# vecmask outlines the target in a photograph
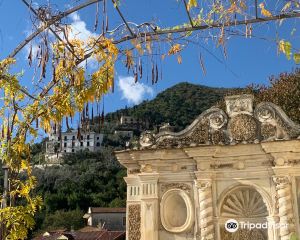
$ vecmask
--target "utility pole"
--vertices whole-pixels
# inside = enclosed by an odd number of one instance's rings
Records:
[[[3,165],[2,168],[2,169],[4,172],[4,186],[2,200],[1,204],[1,208],[3,209],[7,207],[7,202],[8,186],[8,169],[9,169],[7,165]],[[5,228],[4,224],[2,223],[1,222],[0,229],[0,240],[4,240]]]

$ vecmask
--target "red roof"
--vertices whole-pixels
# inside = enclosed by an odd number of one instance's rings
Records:
[[[44,236],[42,235],[35,238],[32,240],[56,240],[62,235],[66,236],[69,240],[125,240],[125,231],[114,231],[102,230],[100,231],[95,231],[83,232],[79,231],[69,232],[58,232],[52,233],[54,232],[49,232],[51,236]]]
[[[95,207],[91,207],[91,213],[126,213],[126,208],[107,208]]]

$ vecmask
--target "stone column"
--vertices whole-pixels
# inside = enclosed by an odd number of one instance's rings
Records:
[[[279,235],[281,240],[288,240],[290,239],[290,235],[295,232],[294,216],[293,211],[292,197],[291,184],[290,177],[288,176],[275,176],[274,175],[273,180],[276,186],[277,199],[277,203],[279,219],[280,228],[279,229]],[[283,226],[287,226],[288,227],[283,227]]]
[[[158,220],[159,216],[158,205],[158,188],[157,184],[158,180],[158,174],[139,174],[141,185],[141,240],[158,240]]]
[[[212,183],[211,179],[204,179],[202,180],[195,180],[196,186],[198,188],[199,200],[199,208],[200,212],[199,216],[200,218],[200,222],[201,240],[214,240],[214,231],[213,212],[212,191]]]

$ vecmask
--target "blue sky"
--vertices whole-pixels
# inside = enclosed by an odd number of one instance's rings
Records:
[[[278,54],[274,39],[278,36],[278,39],[291,39],[292,43],[300,42],[298,32],[291,36],[291,30],[299,24],[299,19],[294,19],[284,22],[280,27],[274,23],[253,26],[253,35],[258,37],[248,38],[231,36],[227,43],[227,56],[225,60],[222,48],[217,48],[214,42],[208,40],[207,42],[201,41],[199,46],[191,44],[182,51],[182,64],[178,64],[175,56],[167,57],[162,63],[163,79],[153,86],[148,82],[145,76],[134,86],[132,74],[128,74],[122,62],[117,62],[115,79],[116,83],[115,93],[105,96],[105,106],[106,112],[133,105],[145,99],[152,99],[156,94],[177,83],[186,81],[193,83],[216,87],[242,87],[252,83],[267,83],[269,76],[292,70],[298,66],[292,60],[288,61],[282,54]],[[121,0],[121,9],[127,21],[138,23],[146,21],[154,21],[161,27],[178,24],[187,21],[183,6],[175,0],[166,0],[162,1],[156,0]],[[4,58],[21,42],[32,29],[28,10],[20,0],[0,0],[0,57]],[[93,33],[93,27],[95,19],[95,7],[91,6],[69,17],[68,22],[74,26],[80,32],[83,37]],[[32,79],[32,69],[29,69],[26,58],[28,49],[25,49],[17,55],[18,64],[16,69],[25,71],[24,78]],[[82,2],[78,0],[69,1],[57,0],[50,3],[62,10]],[[109,26],[115,26],[123,22],[113,8],[109,5]],[[204,76],[199,63],[199,56],[201,52],[207,74]],[[37,5],[41,5],[49,2],[36,0]],[[162,49],[167,52],[169,47],[163,44]],[[239,29],[244,31],[244,26]],[[203,32],[204,36],[208,32]]]

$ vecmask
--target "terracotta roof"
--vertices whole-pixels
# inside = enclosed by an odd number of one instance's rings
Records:
[[[35,238],[32,240],[56,240],[61,236],[63,235],[69,239],[67,240],[125,240],[125,235],[126,235],[125,231],[109,231],[105,230],[97,231],[81,232],[79,229],[79,231],[71,232],[66,232],[60,233],[62,232],[53,233],[51,232],[50,236],[44,236],[42,235]]]
[[[87,226],[83,228],[77,231],[81,232],[91,232],[104,231],[102,230],[98,227]]]
[[[95,207],[91,207],[91,213],[126,213],[126,208],[107,208]]]

